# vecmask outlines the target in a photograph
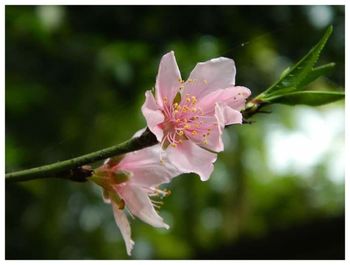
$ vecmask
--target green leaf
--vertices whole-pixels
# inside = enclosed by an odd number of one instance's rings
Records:
[[[334,69],[335,65],[335,63],[330,63],[312,69],[312,70],[306,77],[299,85],[299,87],[302,87],[307,85],[318,78],[318,77],[326,75]]]
[[[284,71],[280,80],[279,80],[259,96],[259,98],[265,98],[265,96],[274,94],[279,93],[282,91],[284,92],[301,89],[302,87],[300,84],[307,78],[309,73],[311,72],[313,67],[318,60],[320,54],[331,34],[334,27],[330,26],[326,29],[326,32],[320,41],[297,63],[291,68]]]
[[[323,91],[296,91],[280,95],[273,96],[264,99],[271,104],[275,103],[289,105],[296,105],[301,104],[313,106],[317,106],[327,104],[339,100],[344,99],[345,95],[345,92]]]

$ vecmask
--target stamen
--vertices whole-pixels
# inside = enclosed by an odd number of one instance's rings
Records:
[[[193,106],[194,105],[197,103],[197,100],[195,96],[192,96],[191,98]]]

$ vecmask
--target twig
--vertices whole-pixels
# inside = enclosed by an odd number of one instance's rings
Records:
[[[75,181],[82,182],[86,181],[89,176],[91,176],[92,172],[91,168],[87,167],[88,164],[111,157],[125,154],[129,152],[139,150],[153,145],[157,143],[157,138],[147,129],[141,136],[130,139],[120,144],[84,155],[63,161],[58,162],[30,169],[8,173],[5,174],[6,183],[25,181],[37,179],[52,178],[58,178]],[[242,113],[244,124],[251,124],[252,122],[248,120],[252,115],[259,113],[262,106],[261,102],[259,102],[254,99],[247,103],[246,108]]]
[[[140,137],[133,138],[120,144],[85,155],[47,165],[25,170],[5,174],[6,183],[30,180],[44,178],[52,178],[54,177],[77,181],[84,181],[91,175],[92,171],[83,166],[109,157],[121,155],[153,145],[157,143],[156,137],[147,129]]]

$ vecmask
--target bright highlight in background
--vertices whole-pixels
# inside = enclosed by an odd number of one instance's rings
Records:
[[[328,178],[335,181],[340,182],[344,181],[345,154],[344,127],[344,109],[340,106],[335,106],[331,108],[327,107],[320,109],[315,109],[308,107],[296,107],[294,111],[293,120],[295,124],[295,128],[291,129],[287,128],[280,123],[266,123],[268,132],[265,140],[268,153],[268,163],[271,170],[277,174],[286,174],[290,172],[298,174],[310,174],[320,161],[325,164],[327,172]]]

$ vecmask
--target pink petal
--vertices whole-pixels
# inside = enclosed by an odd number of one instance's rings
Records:
[[[169,182],[173,178],[182,173],[166,160],[161,161],[161,157],[160,157],[162,150],[159,144],[137,151],[127,154],[119,164],[117,168],[131,172],[133,175],[129,181],[134,184],[146,187],[152,187],[160,185],[160,184]]]
[[[250,96],[251,92],[248,88],[241,86],[237,86],[235,87],[231,87],[217,90],[203,97],[198,103],[198,105],[205,114],[213,114],[215,109],[215,103],[223,103],[234,109],[239,111],[243,109],[245,106],[246,99]]]
[[[145,103],[143,105],[141,110],[146,120],[148,128],[150,129],[152,133],[156,136],[158,141],[161,141],[163,137],[163,130],[157,125],[164,121],[164,116],[162,112],[157,104],[151,91],[146,91],[145,95],[146,97]]]
[[[206,143],[204,143],[204,140],[203,133],[199,132],[198,134],[193,135],[189,132],[184,132],[186,133],[186,137],[193,141],[193,142],[206,149],[216,152],[220,152],[224,150],[224,148],[221,136],[223,131],[218,124],[218,123],[217,119],[215,115],[209,115],[211,116],[207,116],[201,117],[196,121],[201,122],[204,124],[210,124],[214,125],[211,129],[210,133],[207,137],[206,139]],[[217,124],[216,126],[213,124]],[[205,133],[207,133],[206,130]]]
[[[186,86],[185,92],[197,97],[199,99],[212,92],[218,89],[223,89],[234,85],[235,81],[236,68],[233,60],[228,58],[220,57],[204,62],[198,63],[192,71],[188,80],[193,80],[188,87]]]
[[[112,202],[109,196],[109,194],[107,190],[103,188],[102,189],[102,194],[103,200],[105,203],[110,204]]]
[[[131,249],[132,250],[134,245],[134,241],[131,238],[131,230],[129,222],[126,215],[122,209],[121,211],[115,203],[112,203],[112,205],[115,221],[120,230],[126,246],[127,252],[127,253],[130,257],[131,253]]]
[[[223,128],[227,125],[236,124],[241,124],[242,122],[242,116],[241,112],[230,107],[225,104],[218,104],[218,102],[215,108],[215,116],[216,116],[221,128]]]
[[[175,57],[173,50],[163,56],[161,60],[156,81],[156,88],[155,86],[156,94],[156,99],[159,106],[163,107],[163,97],[167,97],[171,105],[177,93],[181,84],[180,82],[181,76]]]
[[[208,180],[213,170],[213,164],[216,160],[217,154],[208,151],[200,147],[191,141],[187,140],[180,144],[175,147],[169,146],[166,150],[167,155],[169,159],[178,169],[184,173],[188,173],[192,172],[198,174],[202,181]]]
[[[224,147],[222,139],[222,129],[219,128],[219,126],[215,127],[217,128],[212,129],[210,134],[208,135],[206,144],[201,144],[201,146],[212,151],[216,152],[220,152],[224,150]]]
[[[162,218],[158,215],[153,206],[148,196],[147,192],[138,186],[127,183],[116,187],[118,193],[123,200],[124,200],[127,207],[131,213],[139,218],[143,221],[155,227],[163,227],[168,229],[170,227],[164,223]]]
[[[132,138],[136,138],[139,137],[146,131],[147,127],[143,128],[134,133],[134,136],[133,134]]]

